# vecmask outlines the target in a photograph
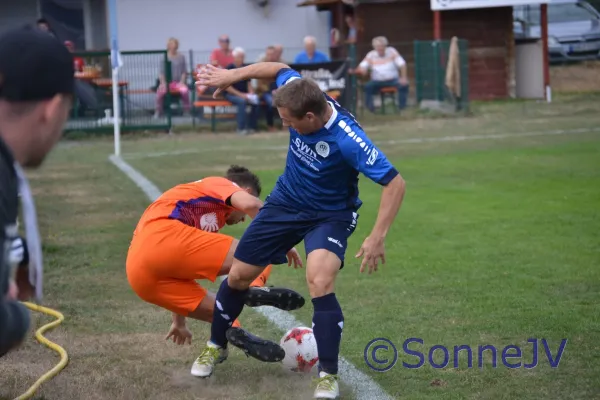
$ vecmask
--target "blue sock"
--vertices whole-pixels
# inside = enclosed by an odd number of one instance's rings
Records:
[[[225,347],[227,343],[226,332],[241,313],[244,306],[244,300],[247,289],[242,291],[231,288],[228,284],[227,277],[221,284],[216,296],[216,302],[213,315],[213,321],[211,327],[211,342],[221,347]]]
[[[338,374],[338,358],[344,317],[339,303],[334,293],[331,293],[324,296],[312,299],[314,308],[313,321],[313,331],[317,344],[319,359],[319,370],[323,371],[329,374]]]

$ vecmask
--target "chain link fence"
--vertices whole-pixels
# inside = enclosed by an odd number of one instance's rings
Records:
[[[166,51],[122,52],[123,65],[118,71],[118,92],[120,108],[120,123],[123,131],[138,130],[169,130],[172,124],[173,108],[177,106],[177,97],[169,91],[164,92],[162,105],[166,112],[157,112],[157,92],[161,70],[166,71],[167,80],[171,80],[170,74],[171,70]],[[76,69],[76,97],[66,131],[112,131],[114,120],[112,73],[110,52],[73,53]]]

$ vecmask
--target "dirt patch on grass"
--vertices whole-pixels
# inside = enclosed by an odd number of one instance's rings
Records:
[[[550,80],[553,90],[557,92],[600,92],[600,61],[590,61],[578,64],[561,66],[554,66],[550,68]]]
[[[219,367],[214,376],[208,379],[199,379],[190,375],[189,369],[198,352],[198,343],[193,346],[177,346],[165,342],[162,334],[110,334],[93,336],[75,335],[59,330],[48,335],[50,339],[63,345],[71,357],[67,367],[56,377],[42,386],[37,395],[47,399],[245,399],[306,399],[312,396],[311,376],[284,372],[278,364],[265,364],[246,357],[234,348],[231,352],[229,359]],[[24,391],[40,376],[58,362],[58,356],[30,339],[20,350],[9,354],[0,367],[0,397],[13,398]]]

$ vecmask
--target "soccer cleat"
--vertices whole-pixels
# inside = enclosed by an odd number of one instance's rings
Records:
[[[193,364],[191,370],[191,375],[204,378],[212,376],[215,365],[221,363],[227,359],[228,355],[228,350],[225,348],[221,348],[217,346],[209,341]]]
[[[250,356],[264,362],[279,362],[283,360],[285,356],[285,352],[283,348],[274,342],[262,339],[247,332],[241,328],[229,328],[226,333],[226,337],[229,343],[239,348],[245,352],[247,356]]]
[[[290,289],[273,287],[250,287],[245,298],[245,304],[251,307],[266,306],[270,306],[289,311],[298,309],[304,306],[305,300],[302,295]]]
[[[314,399],[339,399],[339,392],[338,375],[327,374],[324,370],[319,372],[319,377],[317,380],[317,386],[314,393]]]

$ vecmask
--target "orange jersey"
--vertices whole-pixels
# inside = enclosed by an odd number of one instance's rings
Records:
[[[146,209],[139,222],[134,233],[135,234],[147,224],[152,221],[170,219],[178,220],[189,226],[209,232],[218,232],[226,223],[226,219],[236,209],[226,204],[227,199],[233,194],[243,189],[226,178],[216,177],[208,177],[201,180],[176,186],[164,193]]]

